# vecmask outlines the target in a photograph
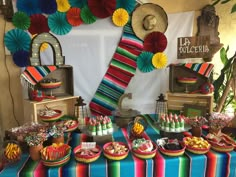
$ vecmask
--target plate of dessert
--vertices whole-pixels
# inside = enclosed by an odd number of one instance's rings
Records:
[[[197,137],[194,136],[190,137],[185,137],[183,140],[183,142],[186,146],[186,150],[195,154],[203,154],[207,153],[210,149],[211,145],[208,141],[201,137]]]
[[[103,152],[105,157],[111,160],[121,160],[125,159],[128,155],[129,151],[128,145],[122,142],[110,142],[106,143],[103,147]]]
[[[74,155],[76,161],[86,163],[90,163],[95,161],[100,157],[102,150],[100,146],[98,145],[97,145],[94,147],[89,148],[85,148],[81,145],[77,146],[76,146],[73,151]]]
[[[155,143],[150,140],[148,140],[144,138],[139,138],[141,139],[136,139],[132,141],[132,153],[137,157],[143,159],[148,159],[152,158],[156,155],[157,147]]]
[[[157,142],[156,140],[158,147],[159,151],[163,154],[169,156],[175,157],[183,155],[185,151],[186,146],[182,143],[176,139],[160,138],[162,139],[157,139]]]
[[[57,124],[59,126],[61,126],[65,133],[66,132],[71,132],[77,129],[79,124],[79,123],[76,119],[70,118],[63,118],[65,117],[61,118],[57,121],[56,125]]]
[[[41,120],[47,122],[55,121],[59,119],[59,117],[60,119],[62,115],[62,111],[61,110],[53,109],[47,107],[44,109],[39,110],[39,113],[38,114]]]

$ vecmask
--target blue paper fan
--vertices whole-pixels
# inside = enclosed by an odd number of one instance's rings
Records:
[[[13,55],[13,60],[16,65],[20,67],[25,67],[29,65],[29,52],[27,51],[22,50],[15,52]]]
[[[121,8],[125,8],[123,9],[127,10],[127,11],[130,15],[133,11],[136,5],[136,0],[117,0],[116,3],[116,9]]]
[[[40,4],[39,0],[17,0],[16,5],[16,6],[19,12],[20,11],[25,12],[26,14],[30,16],[31,15],[35,14],[39,14],[41,13]]]
[[[73,7],[83,8],[83,7],[87,6],[88,2],[87,4],[87,0],[69,0],[70,5]]]
[[[56,34],[59,35],[64,35],[70,32],[72,28],[72,24],[71,26],[67,21],[66,17],[66,13],[60,12],[57,11],[57,12],[53,14],[48,16],[48,25],[51,31]]]
[[[23,30],[19,29],[12,29],[6,33],[4,37],[4,41],[5,45],[7,48],[11,53],[15,53],[17,51],[22,50],[29,51],[30,47],[31,39],[29,34]]]
[[[57,4],[56,0],[40,0],[40,7],[42,12],[46,14],[52,14],[56,12],[57,10]]]
[[[150,52],[143,52],[138,56],[137,61],[137,66],[140,71],[145,73],[153,71],[155,68],[152,64],[152,58],[154,54]]]

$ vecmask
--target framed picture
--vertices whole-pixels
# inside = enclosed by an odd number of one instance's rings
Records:
[[[205,116],[206,114],[206,107],[197,105],[189,104],[184,104],[183,112],[186,117],[192,117],[201,116]]]

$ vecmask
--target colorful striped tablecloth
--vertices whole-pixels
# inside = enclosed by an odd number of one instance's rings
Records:
[[[0,177],[14,177],[18,176],[23,177],[236,177],[236,151],[228,153],[220,153],[210,150],[206,155],[196,155],[186,151],[183,156],[177,157],[170,157],[163,155],[158,152],[156,156],[152,159],[146,160],[142,160],[134,156],[130,153],[126,159],[118,161],[107,160],[102,153],[98,160],[90,164],[77,163],[71,154],[71,159],[67,164],[62,167],[48,168],[44,166],[39,162],[32,161],[27,154],[24,154],[19,162],[5,167],[0,173]],[[154,126],[150,115],[144,115],[149,124],[144,136],[154,141],[160,137],[159,130]],[[127,129],[123,128],[113,133],[113,137],[115,141],[119,141],[127,143],[130,147],[131,143],[128,137]],[[87,136],[84,134],[72,133],[72,138],[69,143],[73,148],[78,145],[83,141],[86,141]]]

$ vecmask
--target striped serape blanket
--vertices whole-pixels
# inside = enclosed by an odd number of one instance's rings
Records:
[[[118,161],[109,160],[102,154],[97,161],[89,164],[81,163],[76,162],[73,155],[71,155],[71,160],[65,165],[61,167],[47,168],[40,161],[38,162],[32,161],[27,154],[24,154],[20,161],[20,162],[7,166],[0,172],[1,177],[54,177],[236,177],[236,150],[229,153],[220,153],[210,150],[206,155],[197,155],[186,151],[181,157],[169,157],[158,152],[154,158],[146,160],[143,160],[136,157],[130,152],[128,156],[124,160]],[[150,139],[155,142],[160,137],[160,133],[153,123],[152,115],[142,115],[148,121],[148,125],[143,138]],[[113,135],[114,141],[125,142],[131,148],[131,143],[126,127],[114,132]],[[88,137],[87,135],[73,132],[69,143],[73,148],[80,144],[83,141],[87,141]]]

